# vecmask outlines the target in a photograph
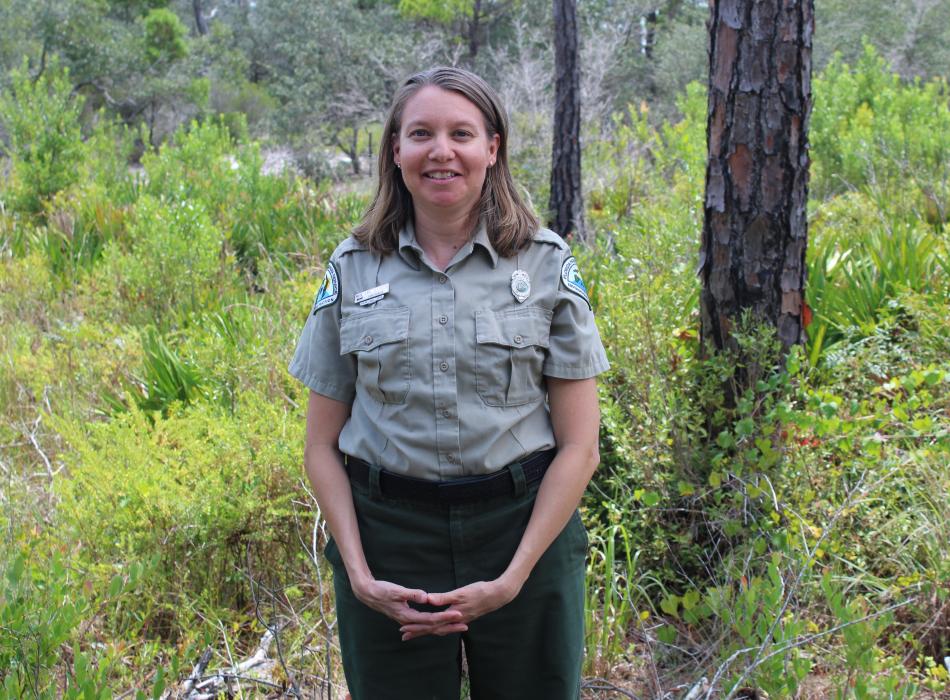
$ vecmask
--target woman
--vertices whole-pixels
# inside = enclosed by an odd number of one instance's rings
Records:
[[[361,225],[335,250],[289,369],[310,388],[304,465],[332,535],[325,552],[333,567],[340,640],[345,674],[353,700],[458,698],[463,644],[473,698],[577,698],[583,647],[583,584],[586,535],[575,508],[598,462],[598,412],[595,376],[608,367],[580,274],[567,246],[557,235],[542,229],[516,192],[507,163],[507,121],[496,93],[479,77],[457,68],[436,68],[410,77],[397,92],[384,128],[376,196]]]

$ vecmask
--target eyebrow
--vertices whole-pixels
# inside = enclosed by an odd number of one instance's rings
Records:
[[[480,127],[477,123],[466,120],[462,120],[460,121],[451,123],[450,126],[453,128],[466,127],[477,131]],[[408,122],[402,127],[405,129],[421,126],[431,126],[430,122],[424,119],[417,119]]]

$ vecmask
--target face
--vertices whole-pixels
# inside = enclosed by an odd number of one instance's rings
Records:
[[[500,138],[497,134],[489,136],[483,115],[476,105],[460,94],[428,84],[418,90],[407,102],[403,111],[400,130],[392,144],[395,161],[400,167],[404,183],[412,196],[414,209],[435,218],[451,218],[468,214],[479,201],[488,168],[494,165]]]

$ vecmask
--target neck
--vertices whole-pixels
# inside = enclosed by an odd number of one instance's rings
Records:
[[[474,218],[470,212],[458,215],[432,217],[429,213],[416,208],[414,212],[414,224],[416,240],[433,264],[444,271],[457,251],[468,242],[472,235],[475,224]]]

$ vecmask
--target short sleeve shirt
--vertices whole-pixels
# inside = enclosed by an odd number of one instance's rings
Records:
[[[577,379],[593,377],[609,368],[580,273],[566,243],[553,232],[542,228],[525,248],[507,259],[496,254],[483,226],[455,256],[444,272],[431,264],[416,240],[411,223],[400,233],[398,250],[386,256],[371,253],[351,237],[339,245],[331,257],[325,278],[299,340],[288,371],[315,392],[353,406],[339,438],[340,451],[397,473],[436,481],[490,473],[533,452],[556,446],[546,398],[546,377]]]

